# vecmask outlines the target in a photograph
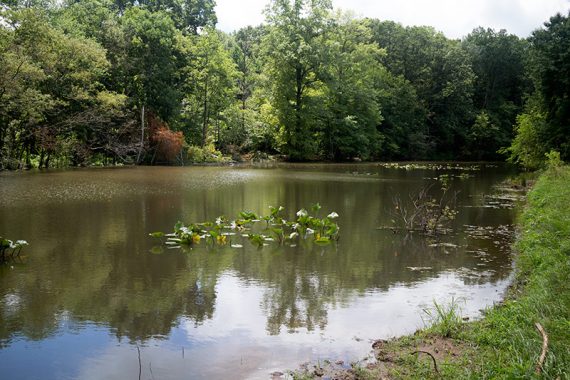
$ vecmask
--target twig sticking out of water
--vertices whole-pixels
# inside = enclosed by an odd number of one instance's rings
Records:
[[[548,336],[545,331],[541,324],[537,322],[535,326],[542,336],[543,339],[542,350],[539,360],[536,367],[535,373],[540,374],[542,370],[548,347]]]
[[[434,356],[430,352],[421,350],[418,350],[411,353],[412,355],[415,354],[423,353],[429,355],[433,361],[435,373],[439,374],[439,372],[436,360]]]

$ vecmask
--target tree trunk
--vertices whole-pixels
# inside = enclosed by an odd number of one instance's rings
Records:
[[[39,166],[37,167],[42,168],[44,161],[45,151],[46,150],[42,149],[40,155],[39,162]]]
[[[208,93],[208,80],[206,77],[206,80],[204,90],[203,114],[202,136],[202,148],[205,147],[207,138],[208,118],[208,97],[207,99]]]
[[[5,132],[4,132],[7,128],[7,123],[4,123],[3,119],[2,122],[0,124],[0,159],[3,155],[3,150],[4,144]]]
[[[141,108],[141,138],[139,150],[137,158],[137,165],[140,164],[140,160],[144,145],[144,133],[145,125],[144,127],[145,119],[144,121],[145,108],[144,103]]]
[[[295,111],[295,132],[298,133],[301,128],[301,112],[302,90],[302,72],[300,67],[296,67],[296,88]]]
[[[31,148],[29,144],[28,143],[26,150],[26,163],[25,165],[27,169],[31,168],[32,165],[31,164],[30,152]]]

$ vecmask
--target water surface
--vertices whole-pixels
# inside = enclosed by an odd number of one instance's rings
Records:
[[[0,266],[0,369],[11,379],[113,379],[138,378],[140,352],[142,379],[269,378],[270,372],[296,367],[302,362],[327,359],[353,361],[369,353],[371,339],[402,335],[423,326],[424,309],[436,302],[458,301],[464,315],[477,318],[480,309],[499,300],[511,274],[511,258],[508,247],[515,210],[503,202],[489,202],[498,185],[509,173],[501,167],[486,166],[457,169],[388,168],[375,164],[347,165],[278,165],[274,167],[141,167],[0,174],[0,235],[29,241],[23,260]],[[341,238],[337,245],[284,247],[273,244],[260,250],[245,242],[242,248],[221,247],[213,250],[203,245],[191,250],[156,249],[157,242],[146,235],[153,230],[169,231],[177,220],[198,222],[224,215],[230,217],[245,209],[265,214],[270,206],[284,205],[291,218],[297,209],[319,202],[324,215],[333,210],[340,214]],[[418,234],[397,233],[377,227],[392,225],[395,196],[405,199],[441,174],[450,174],[453,189],[458,191],[459,214],[453,225],[458,232],[442,238],[444,245]],[[485,226],[487,233],[467,233]]]

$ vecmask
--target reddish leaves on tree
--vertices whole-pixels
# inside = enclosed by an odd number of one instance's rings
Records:
[[[179,154],[183,146],[184,140],[183,132],[175,132],[170,130],[167,126],[164,125],[154,129],[151,139],[155,146],[156,152],[155,150],[156,159],[160,162],[173,162]]]

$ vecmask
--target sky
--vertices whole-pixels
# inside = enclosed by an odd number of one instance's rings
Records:
[[[523,37],[529,36],[532,31],[538,28],[553,15],[558,12],[566,15],[570,9],[570,0],[333,0],[334,8],[353,11],[356,17],[368,17],[399,22],[406,26],[413,25],[429,25],[442,32],[449,38],[460,38],[466,36],[477,26],[490,27],[496,30],[505,29],[510,33]],[[265,22],[262,12],[269,0],[216,0],[217,4],[216,9],[218,20],[218,28],[226,32],[230,32],[248,25],[257,25]]]

